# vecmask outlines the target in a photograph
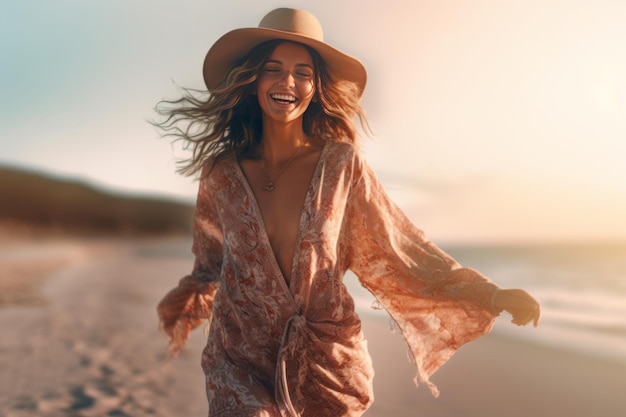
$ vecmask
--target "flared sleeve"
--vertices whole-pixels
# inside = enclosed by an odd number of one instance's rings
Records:
[[[354,160],[351,189],[347,201],[342,234],[350,254],[349,268],[356,274],[363,286],[371,292],[399,326],[417,365],[416,384],[420,381],[428,386],[434,395],[438,396],[438,390],[429,377],[450,358],[460,346],[489,332],[498,313],[492,306],[492,298],[499,287],[475,270],[461,267],[457,262],[428,240],[424,235],[391,200],[369,166],[357,155]]]
[[[175,355],[186,343],[192,330],[198,327],[206,320],[210,322],[212,315],[213,300],[219,284],[219,279],[221,270],[223,243],[222,233],[214,200],[210,191],[208,174],[206,167],[201,176],[193,223],[193,240],[192,251],[195,256],[195,262],[191,273],[180,280],[177,286],[167,293],[158,305],[157,310],[161,328],[169,339],[169,350],[171,355]]]

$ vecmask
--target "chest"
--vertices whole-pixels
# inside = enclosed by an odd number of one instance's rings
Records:
[[[293,263],[303,210],[311,184],[311,180],[317,167],[320,154],[320,150],[311,150],[292,162],[284,170],[278,169],[273,172],[280,172],[278,177],[274,173],[265,171],[258,161],[250,160],[244,160],[240,162],[241,169],[255,198],[262,220],[266,234],[284,278],[289,282]],[[267,187],[270,182],[273,186]]]
[[[319,152],[310,152],[294,161],[276,178],[275,171],[265,172],[258,161],[250,160],[241,161],[240,165],[243,172],[253,193],[262,216],[266,232],[270,238],[284,238],[290,236],[295,240],[305,200],[319,157]],[[271,191],[267,189],[270,182],[274,183]]]

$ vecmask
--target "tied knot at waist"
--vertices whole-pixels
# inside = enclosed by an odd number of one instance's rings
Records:
[[[283,334],[279,355],[288,350],[292,351],[301,344],[297,343],[302,341],[302,336],[309,331],[308,326],[308,322],[305,316],[300,313],[293,315],[287,320]]]
[[[360,322],[352,323],[336,323],[328,321],[310,321],[300,312],[289,317],[286,321],[278,354],[275,378],[275,385],[276,389],[275,396],[283,417],[299,417],[300,415],[294,406],[292,401],[293,389],[298,387],[298,384],[302,383],[309,369],[311,361],[320,354],[321,345],[328,350],[330,344],[337,348],[352,349],[356,346],[361,346],[355,339],[361,340]],[[291,392],[288,375],[297,377],[295,385],[292,379]],[[327,338],[332,338],[332,342],[328,342]]]

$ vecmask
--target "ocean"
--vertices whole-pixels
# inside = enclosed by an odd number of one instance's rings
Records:
[[[531,325],[521,328],[510,323],[510,316],[505,311],[497,321],[492,332],[607,358],[626,363],[626,243],[576,244],[477,246],[459,246],[441,247],[462,265],[476,269],[504,288],[523,288],[535,297],[542,305],[542,317],[539,325],[536,329]],[[372,315],[388,321],[387,314],[373,309],[374,298],[360,286],[354,277],[347,277],[346,282],[355,299],[360,314]]]

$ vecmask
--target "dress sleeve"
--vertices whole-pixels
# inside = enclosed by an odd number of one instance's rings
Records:
[[[426,384],[434,395],[439,395],[436,386],[428,379],[441,366],[464,344],[489,332],[498,313],[492,306],[491,300],[498,288],[495,284],[475,270],[461,267],[457,262],[427,239],[422,231],[415,227],[400,209],[393,203],[372,171],[365,162],[357,158],[354,163],[352,187],[347,203],[343,236],[348,239],[345,245],[349,248],[350,256],[349,268],[356,274],[363,286],[371,292],[399,326],[417,365],[416,384],[420,381]]]
[[[192,251],[195,256],[195,262],[191,273],[180,280],[177,286],[167,293],[158,305],[157,309],[161,328],[168,337],[170,354],[175,355],[186,343],[191,331],[199,326],[206,320],[210,322],[212,315],[213,300],[218,287],[221,268],[223,240],[214,201],[209,191],[207,173],[203,172],[201,177],[193,222],[193,240]]]

